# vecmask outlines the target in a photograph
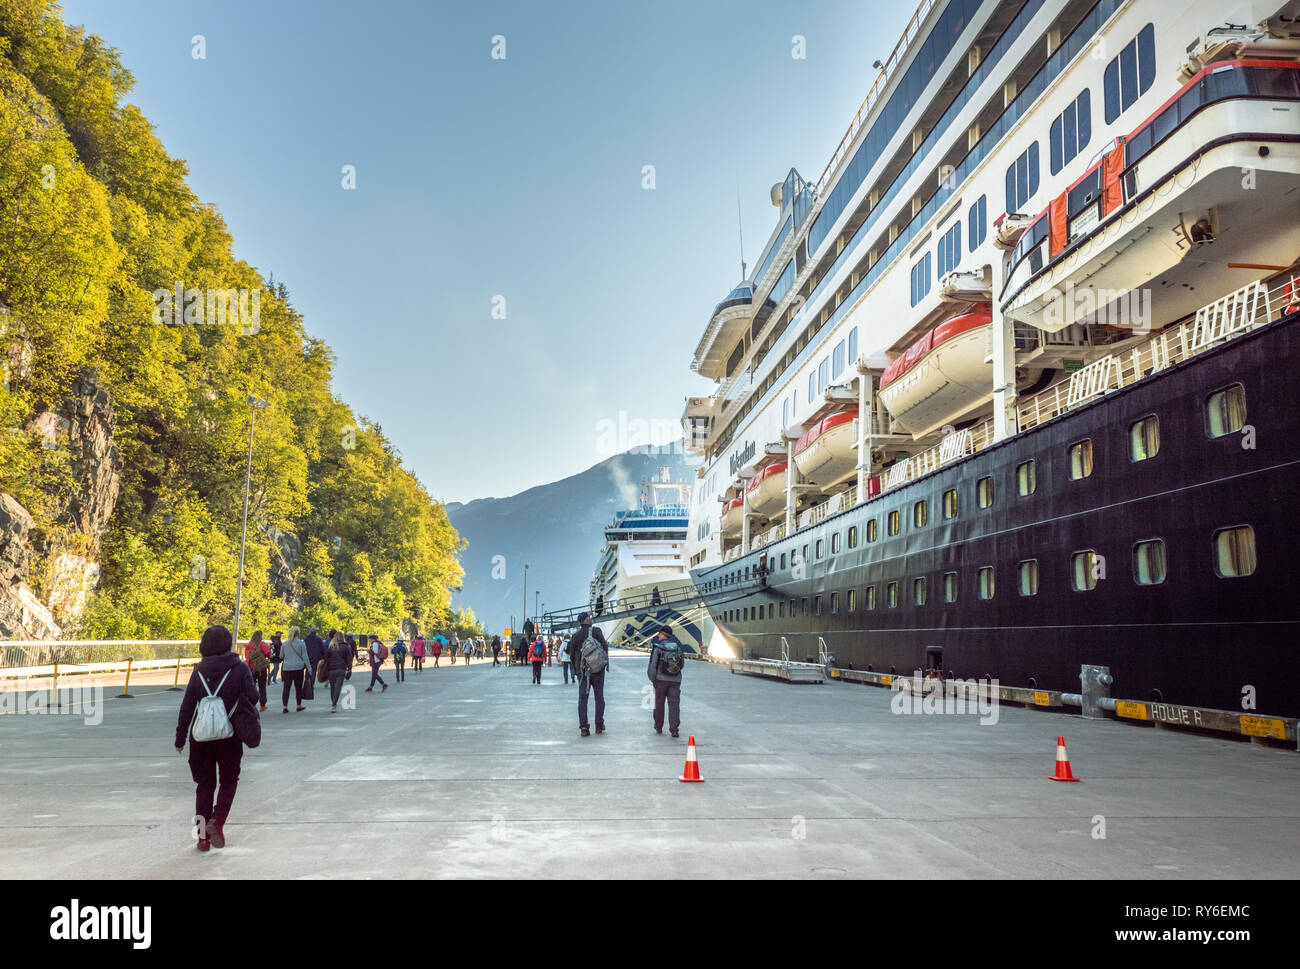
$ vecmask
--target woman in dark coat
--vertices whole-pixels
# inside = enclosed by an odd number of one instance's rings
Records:
[[[351,647],[342,632],[335,632],[325,656],[330,687],[331,713],[336,712],[344,680],[350,678],[353,664],[353,655]]]
[[[179,712],[174,744],[178,754],[183,753],[187,739],[190,746],[189,762],[192,778],[197,785],[195,815],[199,851],[207,851],[210,847],[223,848],[226,843],[223,829],[235,797],[242,757],[242,742],[235,736],[220,740],[197,742],[188,737],[199,700],[211,690],[220,696],[228,712],[232,712],[242,697],[255,707],[260,699],[251,670],[232,649],[232,633],[225,626],[213,625],[204,632],[200,645],[201,660],[193,669]]]

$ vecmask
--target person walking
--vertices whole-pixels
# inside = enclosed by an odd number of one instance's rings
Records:
[[[407,653],[407,648],[401,638],[399,637],[393,645],[391,653],[393,658],[395,671],[395,682],[404,682],[405,678],[405,661]]]
[[[413,668],[417,673],[422,671],[426,649],[425,642],[422,636],[417,633],[411,644],[411,653],[413,664]]]
[[[299,636],[299,629],[294,627],[289,630],[289,642],[282,646],[283,664],[282,713],[287,714],[289,710],[288,705],[291,686],[295,694],[296,711],[300,712],[304,709],[302,697],[304,678],[315,675],[315,667],[311,665],[306,644]]]
[[[270,643],[271,653],[271,668],[268,680],[268,684],[277,682],[278,675],[282,662],[282,637],[280,632],[277,632],[272,635]]]
[[[570,661],[579,674],[579,723],[581,735],[585,737],[590,735],[588,723],[588,691],[595,693],[595,726],[597,734],[605,732],[604,713],[605,706],[603,692],[605,673],[609,669],[608,644],[599,628],[593,626],[591,613],[584,612],[579,615],[580,628],[570,641],[569,648]],[[591,670],[582,659],[582,647],[590,638],[604,655],[598,656],[595,665],[599,668]]]
[[[647,673],[654,690],[655,698],[653,720],[656,733],[663,734],[665,701],[668,709],[668,724],[672,738],[678,737],[680,722],[680,689],[685,661],[685,655],[670,626],[664,624],[657,632],[651,652]]]
[[[464,662],[466,666],[469,666],[471,661],[473,650],[473,638],[468,638],[464,641],[462,650]]]
[[[493,667],[500,665],[499,660],[499,656],[502,646],[501,637],[495,633],[491,645],[493,657]]]
[[[260,711],[264,712],[267,708],[267,678],[270,667],[271,650],[268,644],[262,640],[262,630],[256,630],[244,649],[244,660],[252,674],[259,693]]]
[[[532,645],[529,654],[529,659],[533,666],[532,683],[537,684],[541,684],[541,671],[545,656],[546,648],[543,639],[539,637]]]
[[[174,743],[178,755],[183,753],[188,739],[191,776],[196,785],[195,818],[200,821],[197,832],[197,848],[201,851],[225,847],[224,826],[232,808],[240,773],[243,745],[237,735],[215,740],[195,741],[191,733],[200,701],[209,696],[218,696],[229,717],[242,698],[251,705],[257,703],[258,695],[251,670],[233,651],[232,633],[225,626],[215,625],[204,631],[200,643],[201,660],[193,669],[179,711]]]
[[[460,653],[460,640],[457,633],[453,632],[449,642],[450,662],[454,666]]]
[[[327,676],[330,684],[331,713],[337,712],[337,706],[341,693],[343,682],[351,677],[353,665],[353,651],[343,633],[335,632],[325,655]]]
[[[570,681],[570,677],[571,661],[568,648],[568,642],[566,638],[559,648],[558,652],[562,667],[564,682],[567,685]],[[573,671],[573,678],[575,682],[577,678],[576,667]]]
[[[596,598],[594,607],[595,615],[598,617],[604,612],[605,602],[603,594],[598,594],[597,598]]]
[[[431,650],[434,660],[434,667],[439,667],[439,659],[441,655],[445,641],[444,637],[440,635],[436,635],[431,642]]]
[[[328,642],[332,641],[333,631],[329,639],[323,639],[317,635],[310,635],[304,640],[308,664],[306,673],[304,677],[304,683],[309,682],[310,678],[316,676],[320,662],[325,656]]]
[[[653,587],[652,592],[651,605],[656,607],[662,605],[662,598],[658,587],[657,585]]]
[[[378,681],[382,686],[381,692],[386,692],[388,686],[379,673],[380,668],[386,657],[386,649],[380,641],[377,635],[371,635],[367,654],[372,673],[372,678],[365,692],[372,692],[374,684]]]

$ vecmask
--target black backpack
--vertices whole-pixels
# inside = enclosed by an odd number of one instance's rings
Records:
[[[669,676],[677,676],[681,674],[683,667],[684,659],[682,651],[676,642],[669,640],[657,645],[660,651],[658,664],[659,672]]]

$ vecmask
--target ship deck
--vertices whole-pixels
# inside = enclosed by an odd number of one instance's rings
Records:
[[[170,746],[181,695],[133,677],[134,699],[105,699],[102,724],[91,727],[75,716],[9,715],[0,738],[0,785],[8,794],[0,825],[0,874],[12,878],[282,878],[287,872],[326,878],[342,864],[349,877],[631,877],[965,879],[982,878],[1265,879],[1293,877],[1300,854],[1292,834],[1300,817],[1295,754],[1246,743],[1006,706],[986,725],[978,715],[900,715],[891,711],[891,692],[841,683],[793,686],[730,674],[723,664],[690,663],[685,673],[681,740],[655,735],[643,701],[645,654],[616,652],[607,682],[607,734],[581,738],[575,723],[576,689],[563,684],[559,667],[544,668],[542,686],[531,686],[527,669],[479,662],[412,673],[385,693],[357,694],[357,709],[330,715],[320,692],[304,713],[265,713],[262,747],[246,752],[226,849],[199,855],[189,833],[194,790],[187,764]],[[1064,736],[1077,784],[1052,784],[1057,735]],[[679,784],[688,733],[695,736],[703,784]]]

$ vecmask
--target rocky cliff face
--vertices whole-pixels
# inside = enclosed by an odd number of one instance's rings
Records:
[[[25,429],[41,438],[46,447],[66,449],[74,485],[51,513],[51,529],[39,529],[28,511],[10,495],[0,492],[0,637],[12,639],[47,639],[62,636],[62,625],[79,617],[99,578],[98,547],[119,495],[122,458],[113,440],[115,418],[111,396],[92,371],[83,371],[59,407],[35,416]],[[34,590],[35,585],[48,590],[45,602]],[[35,567],[43,570],[39,577],[32,574]]]

